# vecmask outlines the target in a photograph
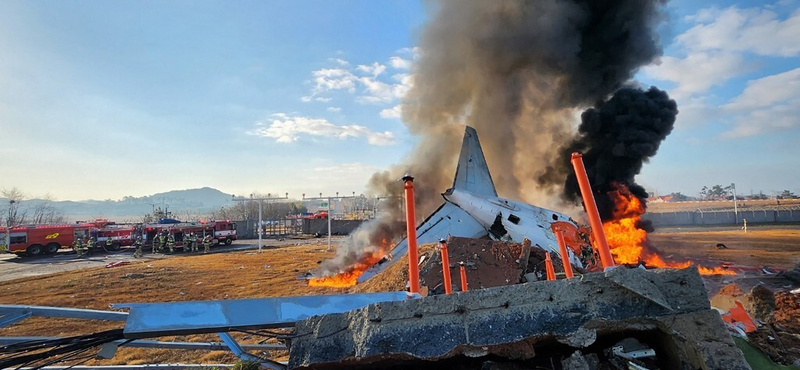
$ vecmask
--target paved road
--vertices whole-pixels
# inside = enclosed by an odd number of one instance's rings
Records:
[[[0,282],[22,278],[43,275],[83,268],[103,266],[112,262],[127,261],[134,261],[132,248],[125,248],[117,252],[95,252],[91,257],[78,259],[74,252],[64,248],[56,254],[36,257],[19,257],[10,253],[0,253]],[[222,253],[243,250],[252,250],[258,248],[257,240],[239,240],[228,246],[223,245],[212,247],[212,253]],[[262,246],[266,248],[281,246],[314,243],[327,243],[327,238],[317,239],[287,239],[282,241],[271,239],[264,239]],[[181,252],[177,252],[173,255],[158,253],[154,254],[145,250],[143,260],[154,260],[172,257],[178,255],[185,255]],[[334,237],[332,242],[338,242],[343,237]]]

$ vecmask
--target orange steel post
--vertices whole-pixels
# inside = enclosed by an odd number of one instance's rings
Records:
[[[615,264],[609,248],[597,207],[583,162],[581,153],[572,153],[571,160],[578,182],[583,200],[591,226],[594,239],[597,244],[597,248],[599,252],[602,265],[604,269],[615,266]]]
[[[466,272],[464,264],[464,262],[460,262],[460,269],[461,287],[461,291],[465,292],[466,291],[468,290],[468,285],[466,276]]]
[[[570,278],[574,276],[573,274],[572,267],[569,260],[569,255],[567,249],[566,242],[563,233],[563,231],[559,229],[556,232],[557,241],[559,245],[560,254],[566,277],[566,278]]]
[[[551,257],[549,252],[546,252],[546,256],[545,261],[547,280],[549,281],[554,280],[556,280],[554,269]]]
[[[449,259],[446,240],[442,239],[440,241],[440,247],[442,259],[443,277],[443,282],[446,294],[451,294],[452,292],[451,276],[450,274]]]
[[[406,207],[407,236],[407,240],[409,260],[409,269],[410,293],[419,293],[419,281],[418,258],[417,242],[415,220],[415,213],[413,177],[407,174],[402,179],[405,183],[404,187],[405,191]]]

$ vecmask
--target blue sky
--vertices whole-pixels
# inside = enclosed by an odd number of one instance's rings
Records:
[[[427,16],[425,3],[413,1],[250,1],[228,2],[188,1],[62,1],[56,2],[2,1],[0,13],[0,188],[16,187],[32,196],[48,193],[58,199],[117,199],[127,195],[140,196],[168,190],[208,186],[236,194],[288,192],[291,196],[362,192],[369,175],[403,159],[415,141],[400,120],[397,106],[413,81],[412,68],[418,36]],[[661,28],[665,54],[658,65],[648,66],[637,75],[637,81],[667,89],[678,102],[681,111],[676,128],[637,180],[658,193],[680,191],[694,196],[703,185],[736,183],[740,193],[800,190],[798,114],[800,110],[800,14],[797,2],[695,2],[679,0],[669,3],[670,20]]]

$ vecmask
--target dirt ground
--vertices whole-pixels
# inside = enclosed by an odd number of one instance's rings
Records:
[[[317,266],[321,261],[332,256],[323,243],[266,248],[261,254],[254,251],[236,251],[208,255],[176,256],[172,258],[139,262],[115,268],[93,267],[7,281],[0,285],[0,304],[25,304],[97,309],[109,309],[109,303],[180,301],[345,293],[346,289],[310,287],[299,276]],[[651,234],[651,241],[665,256],[680,260],[687,258],[731,262],[737,265],[758,266],[763,265],[788,268],[800,263],[800,229],[774,229],[745,232],[739,231],[696,231],[660,232]],[[177,362],[188,363],[232,363],[237,360],[228,352],[218,352],[122,348],[112,360],[94,361],[86,364],[131,364]],[[63,336],[81,334],[120,327],[120,323],[90,322],[79,320],[58,320],[33,318],[0,330],[0,336]],[[162,338],[169,341],[220,341],[217,337],[210,335]],[[235,334],[243,342],[254,343],[262,338],[248,338],[243,334]],[[286,359],[286,352],[272,353],[274,359]],[[715,247],[717,243],[723,243],[729,248],[721,250]],[[351,291],[364,291],[364,286],[356,287]]]
[[[794,228],[780,228],[770,229],[751,229],[746,233],[741,230],[725,230],[705,231],[701,229],[675,230],[651,233],[648,237],[655,248],[659,250],[664,257],[677,260],[688,259],[715,262],[731,262],[737,265],[752,266],[767,266],[781,268],[790,268],[800,263],[800,229]],[[719,243],[724,244],[728,249],[717,249]]]

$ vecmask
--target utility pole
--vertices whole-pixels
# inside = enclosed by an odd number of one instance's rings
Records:
[[[262,229],[263,225],[262,216],[262,205],[263,201],[270,201],[282,199],[288,199],[288,193],[285,193],[285,197],[274,196],[276,197],[271,196],[271,193],[268,193],[267,197],[254,197],[254,194],[250,194],[250,198],[236,198],[234,194],[232,201],[258,201],[258,210],[259,214],[258,227],[258,252],[261,253],[263,245],[262,240]]]
[[[343,199],[355,198],[355,195],[351,196],[342,196],[340,197],[338,192],[336,192],[336,197],[332,197],[328,196],[327,197],[323,197],[321,192],[319,197],[306,198],[304,193],[303,196],[303,200],[327,200],[327,223],[328,245],[327,250],[330,251],[332,250],[332,243],[331,220],[331,200],[334,199],[340,200]]]
[[[731,187],[733,194],[734,207],[735,217],[735,224],[738,224],[738,208],[737,203],[736,192],[735,183],[731,183]]]

